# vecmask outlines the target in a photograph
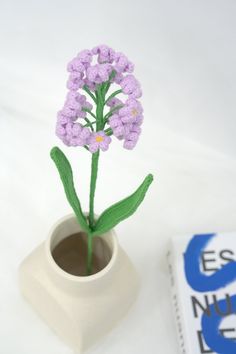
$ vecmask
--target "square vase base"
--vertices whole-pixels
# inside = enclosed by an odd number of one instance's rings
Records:
[[[107,334],[123,317],[134,302],[138,293],[139,287],[139,280],[135,270],[127,255],[120,246],[117,259],[111,277],[105,277],[87,282],[83,280],[75,285],[68,282],[64,287],[62,280],[57,279],[50,268],[45,252],[45,244],[43,243],[34,250],[22,263],[19,270],[19,280],[21,290],[24,296],[33,306],[38,313],[57,335],[62,339],[77,353],[82,353],[97,342],[100,338]]]

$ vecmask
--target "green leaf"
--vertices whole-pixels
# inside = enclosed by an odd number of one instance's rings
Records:
[[[76,193],[73,180],[73,175],[70,163],[62,151],[57,147],[53,147],[50,153],[50,155],[56,166],[60,175],[64,188],[67,199],[74,211],[80,225],[84,231],[88,232],[91,230],[90,229],[86,221],[86,219],[82,211],[81,207],[80,202]]]
[[[132,215],[137,209],[143,200],[148,189],[153,180],[153,177],[150,173],[139,187],[133,194],[126,198],[113,205],[104,211],[98,219],[96,223],[94,228],[93,235],[94,236],[100,235],[108,231],[117,225],[118,223]]]

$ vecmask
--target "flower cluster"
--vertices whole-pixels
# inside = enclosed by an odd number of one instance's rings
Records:
[[[70,74],[67,84],[68,92],[63,108],[58,113],[56,132],[57,136],[68,146],[84,146],[93,153],[100,149],[106,152],[111,141],[111,134],[124,142],[123,146],[127,149],[133,149],[137,142],[141,131],[141,126],[143,119],[143,108],[138,100],[142,94],[141,88],[139,83],[133,74],[134,66],[124,54],[115,51],[111,48],[105,45],[95,47],[91,50],[83,50],[68,64],[67,69]],[[107,98],[106,96],[112,84],[119,85],[120,88]],[[87,99],[85,95],[80,93],[79,89],[91,97],[95,104],[95,112],[93,112],[93,106]],[[119,94],[127,95],[128,97],[124,102],[115,96]],[[110,107],[110,111],[104,115],[104,111],[105,107]],[[98,104],[100,113],[98,118],[97,111]],[[106,130],[106,124],[108,124],[108,128]]]
[[[109,124],[112,130],[114,135],[119,139],[124,139],[124,144],[123,146],[127,149],[133,149],[137,143],[141,130],[140,126],[143,120],[143,114],[142,116],[143,110],[141,104],[137,100],[132,98],[128,98],[125,103],[123,107],[117,112],[113,114],[109,120]]]
[[[56,134],[66,145],[71,146],[83,146],[87,144],[91,134],[89,128],[83,126],[79,123],[76,122],[77,118],[86,118],[86,111],[83,109],[92,109],[92,105],[86,100],[86,96],[79,93],[75,91],[69,91],[64,106],[61,111],[58,112],[56,128]]]

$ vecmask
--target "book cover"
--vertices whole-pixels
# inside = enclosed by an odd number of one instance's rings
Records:
[[[209,353],[232,354],[236,354],[236,233],[213,233],[209,234],[190,235],[175,237],[172,239],[169,251],[167,255],[171,287],[171,294],[180,350],[180,354],[202,354]]]

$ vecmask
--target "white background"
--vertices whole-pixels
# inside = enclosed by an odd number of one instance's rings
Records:
[[[143,204],[134,216],[117,227],[120,242],[133,260],[143,280],[142,290],[138,301],[128,317],[90,353],[126,354],[163,352],[167,354],[177,353],[177,348],[169,298],[167,272],[165,262],[165,254],[169,237],[179,233],[215,231],[232,231],[236,229],[235,211],[236,205],[236,164],[234,159],[236,155],[235,123],[236,61],[236,2],[227,0],[176,1],[172,0],[121,1],[28,1],[0,1],[0,131],[1,165],[0,174],[1,190],[0,207],[1,219],[0,278],[1,282],[0,305],[0,353],[9,354],[42,354],[65,354],[71,352],[38,318],[20,296],[17,284],[17,269],[20,262],[36,245],[44,240],[51,225],[60,217],[70,212],[55,168],[49,157],[50,148],[57,143],[69,157],[74,169],[79,193],[85,210],[87,209],[90,157],[86,151],[64,147],[54,136],[56,113],[62,106],[66,92],[65,84],[67,77],[66,64],[79,50],[105,43],[119,51],[123,51],[136,65],[136,74],[142,84],[144,95],[142,101],[145,111],[145,119],[143,133],[137,148],[131,152],[124,150],[118,141],[114,141],[109,151],[101,157],[96,203],[96,210],[98,214],[107,206],[132,192],[148,172],[155,174],[155,181]]]

